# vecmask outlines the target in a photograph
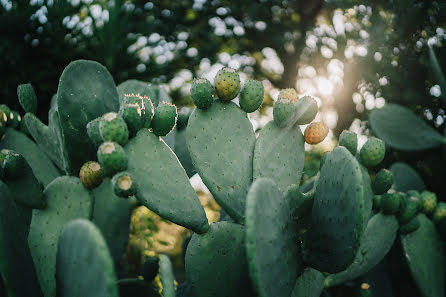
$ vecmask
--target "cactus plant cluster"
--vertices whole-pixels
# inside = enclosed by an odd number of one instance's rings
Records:
[[[339,146],[323,155],[318,175],[301,185],[306,143],[317,144],[326,138],[329,129],[321,122],[314,122],[318,109],[315,99],[309,96],[299,96],[294,89],[282,89],[274,106],[273,119],[256,135],[246,113],[257,111],[263,102],[264,90],[261,81],[250,80],[242,84],[237,70],[226,67],[218,71],[213,84],[204,78],[195,79],[191,88],[192,99],[197,108],[178,111],[162,88],[131,80],[116,86],[107,70],[96,62],[81,60],[73,62],[64,70],[45,125],[35,116],[37,99],[30,85],[21,85],[18,89],[19,100],[26,114],[21,122],[18,114],[1,105],[0,178],[0,272],[8,297],[31,296],[165,296],[223,297],[230,296],[290,297],[327,295],[340,284],[348,284],[362,296],[380,296],[381,283],[373,276],[374,270],[389,274],[387,262],[397,260],[403,263],[421,297],[444,296],[444,263],[442,243],[437,232],[446,226],[446,206],[437,200],[435,194],[427,191],[417,175],[395,164],[388,170],[380,167],[387,147],[383,140],[371,136],[359,151],[357,135],[344,130],[339,140]],[[116,269],[128,239],[131,204],[129,196],[164,218],[191,230],[193,234],[185,249],[186,281],[177,286],[169,258],[163,254],[158,258],[148,258],[142,270],[142,278],[120,279]],[[197,172],[222,209],[221,221],[210,224],[189,179]],[[157,274],[158,289],[152,282]],[[238,96],[239,105],[231,101]],[[303,134],[300,125],[307,125]]]

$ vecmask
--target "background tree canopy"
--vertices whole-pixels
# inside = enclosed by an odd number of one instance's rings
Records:
[[[41,119],[45,120],[51,96],[57,91],[57,81],[63,69],[70,61],[81,58],[99,61],[109,69],[117,84],[129,78],[165,84],[175,101],[181,105],[189,104],[189,86],[193,77],[202,76],[211,79],[222,65],[233,67],[253,78],[263,80],[267,95],[266,106],[271,105],[280,88],[295,87],[299,93],[315,95],[322,108],[318,118],[325,120],[336,137],[344,128],[367,134],[367,112],[388,102],[395,102],[409,107],[439,131],[444,129],[445,97],[441,79],[433,66],[433,59],[437,59],[442,70],[446,62],[446,53],[442,48],[445,39],[446,3],[442,1],[382,0],[373,1],[235,0],[199,0],[107,1],[79,0],[63,1],[45,0],[15,1],[1,0],[0,7],[1,101],[18,110],[16,88],[19,83],[31,82],[35,88],[39,99]],[[435,191],[444,171],[436,158],[441,151],[423,152],[424,159],[416,154],[389,153],[388,162],[404,159],[421,171]]]

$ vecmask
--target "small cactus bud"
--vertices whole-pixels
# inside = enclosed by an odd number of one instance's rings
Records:
[[[87,133],[90,139],[97,148],[103,141],[100,133],[99,124],[101,120],[101,118],[99,117],[89,122],[86,127],[87,129]]]
[[[363,146],[360,151],[360,159],[364,166],[368,167],[372,167],[378,165],[384,159],[385,153],[385,142],[380,139],[371,136]]]
[[[134,136],[143,126],[144,124],[144,120],[141,107],[137,102],[133,103],[125,102],[120,106],[119,115],[123,118],[127,125],[129,132],[130,136]]]
[[[392,172],[387,169],[381,169],[377,174],[375,177],[374,181],[372,183],[372,187],[374,194],[380,195],[385,193],[392,187],[393,183],[393,176]]]
[[[240,106],[245,112],[250,113],[256,111],[260,107],[263,102],[264,98],[264,88],[262,82],[255,80],[248,80],[244,85],[240,93],[239,100]]]
[[[129,136],[128,128],[123,118],[116,113],[110,112],[111,113],[104,114],[100,120],[99,125],[100,134],[103,141],[111,141],[116,142],[121,145],[125,145],[127,143]]]
[[[228,67],[223,67],[225,68],[220,69],[217,74],[214,80],[214,83],[217,95],[223,101],[229,102],[237,96],[241,88],[239,75],[236,70]]]
[[[10,124],[11,115],[11,111],[10,109],[7,105],[3,104],[1,104],[0,107],[0,111],[4,113],[4,115],[0,117],[0,122],[4,122],[8,127]]]
[[[274,123],[279,127],[285,127],[290,125],[294,123],[296,111],[296,107],[290,100],[286,99],[278,99],[275,103],[273,110],[273,115]]]
[[[111,183],[115,194],[120,197],[127,198],[130,196],[135,195],[137,190],[137,187],[131,175],[127,172],[119,172],[112,177]]]
[[[386,193],[381,196],[380,206],[384,214],[390,215],[391,214],[396,214],[399,210],[401,198],[403,194],[398,192],[395,192],[391,193]]]
[[[317,114],[318,110],[318,106],[316,100],[311,96],[304,96],[298,100],[295,104],[296,108],[296,123],[299,125],[303,125],[311,123],[315,118]]]
[[[379,210],[381,207],[381,202],[382,196],[380,195],[374,195],[373,200],[373,209],[375,210]]]
[[[436,194],[432,192],[427,191],[423,191],[421,194],[422,213],[423,212],[428,216],[432,214],[437,206],[437,202],[438,200]]]
[[[154,117],[152,121],[152,129],[155,135],[163,137],[172,131],[176,124],[178,114],[177,113],[177,109],[175,105],[166,102],[162,102],[156,109]]]
[[[306,128],[304,133],[305,141],[309,144],[317,144],[323,141],[327,135],[328,133],[328,127],[322,122],[313,122]]]
[[[438,225],[441,221],[446,220],[446,203],[444,202],[443,202],[438,203],[438,204],[433,212],[432,217],[433,222]]]
[[[400,224],[405,224],[407,223],[418,213],[419,207],[417,198],[412,196],[404,195],[400,201],[400,205],[398,213],[396,216]]]
[[[112,142],[105,142],[99,146],[97,153],[98,162],[100,163],[104,171],[105,176],[111,176],[117,172],[125,170],[127,167],[127,157],[123,148],[118,143]]]
[[[190,91],[192,99],[197,108],[205,110],[209,108],[213,103],[214,99],[213,97],[213,93],[214,89],[212,85],[207,79],[203,78],[198,78],[200,79],[194,79]]]
[[[16,179],[21,176],[22,173],[26,162],[24,158],[19,154],[11,150],[8,150],[4,149],[2,150],[1,151],[1,159],[3,159],[2,165],[2,169],[4,178],[8,180],[12,180]]]
[[[415,231],[420,227],[420,223],[418,219],[418,217],[413,217],[409,222],[405,224],[400,226],[399,231],[402,234],[407,234]]]
[[[340,146],[344,146],[346,148],[351,152],[353,156],[355,156],[357,152],[357,142],[358,142],[356,133],[345,130],[341,133],[341,134],[339,138],[339,144]]]
[[[84,163],[80,170],[79,176],[81,181],[85,188],[89,189],[90,190],[95,188],[101,184],[103,180],[104,175],[103,174],[103,170],[101,166],[98,162],[93,161],[89,161],[85,163]]]

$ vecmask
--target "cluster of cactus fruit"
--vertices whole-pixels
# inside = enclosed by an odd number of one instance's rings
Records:
[[[3,284],[9,297],[34,296],[111,296],[218,297],[241,296],[280,297],[321,296],[340,284],[360,282],[354,292],[360,296],[382,296],[382,285],[371,272],[387,273],[386,262],[396,258],[404,261],[420,295],[425,297],[444,296],[444,263],[442,243],[437,231],[446,232],[446,205],[414,181],[420,178],[403,164],[394,164],[389,170],[379,167],[385,156],[386,146],[383,140],[370,137],[358,152],[358,135],[345,131],[340,135],[338,147],[322,156],[319,173],[301,185],[305,153],[304,143],[317,144],[326,138],[329,129],[321,122],[313,122],[319,109],[312,96],[299,96],[294,89],[282,89],[273,107],[273,119],[256,135],[247,114],[259,109],[265,97],[262,82],[249,79],[242,87],[238,71],[225,67],[217,73],[214,84],[203,78],[193,80],[190,95],[197,108],[177,111],[162,88],[131,80],[116,86],[107,70],[95,61],[74,61],[64,70],[45,125],[34,114],[37,108],[36,97],[30,85],[21,85],[18,89],[19,101],[26,113],[21,122],[18,114],[1,107],[0,174],[0,270]],[[131,204],[130,196],[162,217],[191,230],[193,234],[185,249],[186,281],[177,287],[168,257],[148,258],[142,270],[142,278],[118,279],[117,268],[128,239]],[[210,224],[189,179],[197,172],[222,209],[220,221]],[[152,281],[159,272],[160,290],[153,289]],[[299,125],[308,125],[303,134]],[[238,96],[238,104],[230,102]]]

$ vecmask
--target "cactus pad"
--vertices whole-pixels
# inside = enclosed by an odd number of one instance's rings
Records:
[[[125,95],[134,94],[139,94],[142,96],[148,96],[151,100],[155,99],[150,96],[151,94],[152,96],[152,91],[148,83],[142,81],[134,80],[128,80],[123,82],[117,86],[117,91],[119,96],[119,100],[122,105],[123,100],[124,102]],[[156,105],[158,105],[158,101],[156,101]]]
[[[445,276],[444,259],[444,255],[442,243],[433,223],[423,214],[417,216],[420,222],[419,229],[411,233],[401,236],[401,242],[408,265],[412,275],[423,297],[431,297],[444,296]]]
[[[117,283],[117,281],[112,260],[104,239],[101,233],[95,225],[89,221],[84,219],[77,219],[66,224],[59,238],[57,252],[57,267],[56,271],[57,287],[58,296],[69,297],[83,296],[84,297],[119,297]]]
[[[235,103],[224,103],[217,99],[207,111],[196,109],[190,117],[186,133],[186,142],[195,168],[216,200],[232,218],[239,222],[243,220],[245,212],[245,201],[247,192],[252,181],[253,161],[254,146],[256,140],[252,125],[246,114]]]
[[[246,249],[251,279],[258,294],[262,297],[274,296],[281,297],[288,297],[293,289],[298,272],[302,267],[300,256],[300,250],[298,245],[297,230],[296,223],[292,216],[293,210],[281,192],[277,187],[272,180],[265,178],[259,178],[252,185],[248,193],[246,209]]]
[[[184,130],[177,130],[175,134],[175,147],[174,151],[178,158],[181,164],[185,170],[188,176],[188,177],[192,177],[196,172],[196,171],[192,162],[188,148],[186,142],[186,131]]]
[[[271,121],[261,130],[255,144],[253,167],[253,176],[254,180],[262,177],[266,177],[272,179],[283,194],[290,185],[299,183],[301,178],[304,165],[305,150],[303,137],[299,127],[295,126],[280,128]]]
[[[394,184],[393,186],[396,191],[406,192],[410,190],[414,190],[421,191],[425,190],[425,186],[423,181],[419,174],[411,167],[405,163],[400,162],[393,163],[389,170],[392,172],[394,179]]]
[[[209,225],[204,211],[195,192],[190,184],[188,177],[175,156],[167,145],[154,134],[146,130],[140,130],[136,136],[126,146],[126,152],[128,159],[128,166],[127,170],[135,179],[138,185],[138,191],[136,196],[140,202],[159,215],[175,223],[186,227],[196,232],[201,233],[206,232]]]
[[[311,223],[304,242],[304,258],[307,264],[316,269],[332,273],[340,272],[348,267],[353,261],[359,246],[363,225],[363,216],[364,198],[363,179],[360,167],[357,161],[345,147],[336,147],[328,156],[320,172],[320,176],[314,200],[312,211]]]
[[[246,258],[244,245],[245,241],[245,230],[243,226],[227,222],[212,223],[207,233],[200,235],[194,234],[187,248],[185,261],[185,265],[187,282],[191,285],[194,297],[247,297],[251,296],[251,284],[248,274],[248,266]]]
[[[162,286],[162,292],[161,292],[163,297],[174,297],[176,296],[175,291],[175,278],[173,272],[172,264],[168,256],[161,253],[160,258],[160,271],[159,269],[160,275],[160,279]]]
[[[291,297],[317,297],[321,296],[321,294],[324,288],[324,277],[322,273],[318,271],[311,268],[307,268],[297,279],[295,283],[294,288],[291,294]]]
[[[20,105],[21,105],[25,112],[34,113],[38,112],[37,111],[37,98],[33,88],[31,84],[27,83],[28,84],[23,84],[19,85],[17,89],[17,93]]]
[[[63,176],[56,179],[45,188],[44,192],[47,202],[47,207],[42,210],[34,210],[29,233],[28,242],[41,287],[45,297],[54,297],[56,293],[56,283],[55,278],[56,262],[57,242],[60,234],[65,223],[73,219],[80,218],[91,218],[92,206],[93,201],[88,192],[83,186],[78,178],[66,176]]]

